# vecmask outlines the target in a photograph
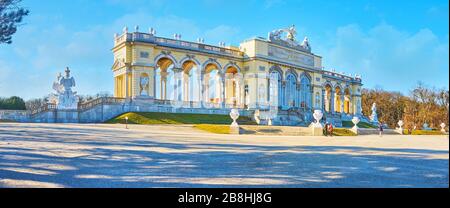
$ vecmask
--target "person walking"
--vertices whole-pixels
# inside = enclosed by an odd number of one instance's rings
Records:
[[[324,131],[324,136],[326,136],[327,138],[328,134],[328,125],[329,125],[327,121],[324,126],[323,133]]]
[[[378,123],[379,136],[382,137],[383,130],[383,126],[381,122]]]

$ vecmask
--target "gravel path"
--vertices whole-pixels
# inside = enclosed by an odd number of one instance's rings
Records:
[[[449,136],[402,136],[398,135],[345,137],[299,137],[294,136],[218,135],[202,132],[187,126],[144,126],[130,125],[128,130],[124,125],[92,124],[40,124],[0,123],[0,187],[449,187],[448,175],[449,161]]]

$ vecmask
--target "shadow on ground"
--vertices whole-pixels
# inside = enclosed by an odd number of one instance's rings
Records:
[[[88,130],[81,128],[60,127],[52,128],[43,126],[8,131],[0,128],[0,187],[32,187],[36,186],[61,187],[448,187],[448,159],[437,159],[434,155],[448,154],[448,151],[417,149],[394,149],[330,146],[261,146],[257,145],[209,143],[187,142],[164,141],[164,136],[158,135],[137,137],[125,136],[122,131],[110,130]]]

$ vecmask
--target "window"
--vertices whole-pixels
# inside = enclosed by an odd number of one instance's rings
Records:
[[[140,58],[149,58],[149,53],[144,51],[141,51],[140,54]]]

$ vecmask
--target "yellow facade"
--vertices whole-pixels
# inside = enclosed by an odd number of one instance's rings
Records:
[[[120,35],[116,35],[113,49],[114,57],[113,69],[115,83],[114,92],[115,97],[137,99],[141,98],[198,102],[197,107],[215,106],[221,108],[231,107],[251,109],[266,109],[274,104],[282,110],[297,108],[310,113],[315,109],[323,109],[326,113],[356,114],[361,113],[360,101],[361,82],[360,78],[323,70],[322,65],[322,57],[312,53],[307,38],[301,45],[292,38],[284,40],[279,38],[279,33],[266,39],[260,38],[253,38],[242,42],[239,47],[231,47],[207,45],[201,42],[191,42],[168,38],[158,37],[150,33],[132,32],[125,31]]]

